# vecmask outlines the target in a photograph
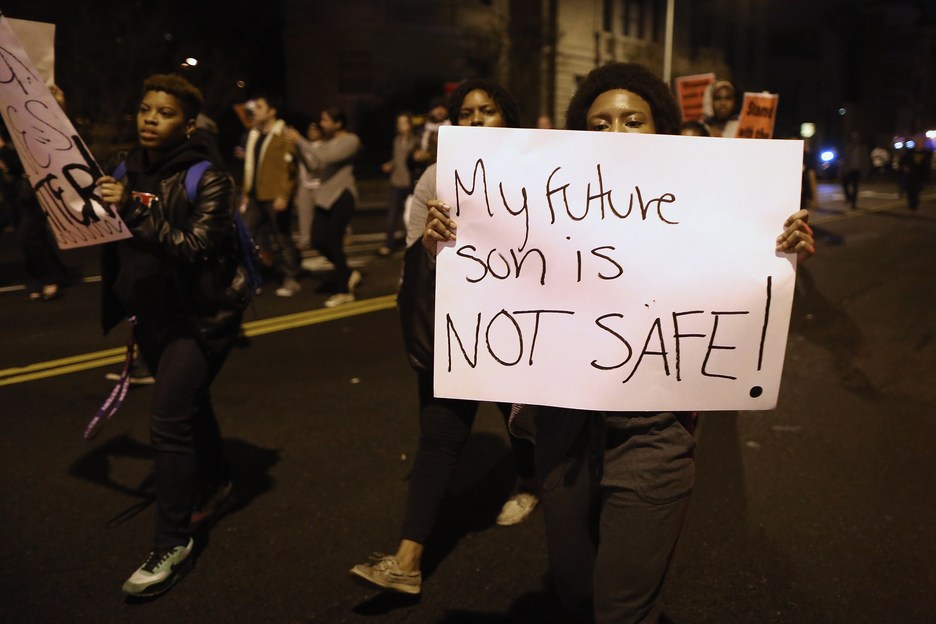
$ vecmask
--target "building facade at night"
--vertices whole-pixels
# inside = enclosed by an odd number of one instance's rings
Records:
[[[466,77],[485,77],[504,83],[519,101],[526,125],[532,125],[538,115],[549,115],[558,128],[564,123],[565,107],[578,82],[591,68],[612,60],[641,62],[663,76],[667,0],[391,0],[380,3],[362,0],[323,4],[286,0],[283,4],[285,84],[288,107],[311,114],[332,103],[345,107],[364,134],[377,116],[384,124],[396,109],[423,111],[430,98]],[[801,122],[810,121],[817,125],[817,138],[834,143],[854,128],[873,140],[936,127],[933,77],[936,15],[922,3],[911,0],[885,3],[856,0],[775,3],[758,0],[675,0],[671,76],[712,72],[735,83],[740,91],[768,91],[780,94],[777,135],[797,134]]]

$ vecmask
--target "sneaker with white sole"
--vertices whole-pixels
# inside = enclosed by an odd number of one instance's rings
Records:
[[[374,553],[367,563],[355,565],[350,571],[351,575],[380,588],[407,594],[415,595],[421,593],[421,572],[406,572],[401,569],[395,557],[378,553]]]
[[[496,523],[501,526],[509,526],[517,524],[524,521],[533,511],[538,503],[538,497],[534,494],[526,492],[522,492],[514,495],[509,498],[503,506],[501,511],[496,520]]]
[[[293,278],[286,278],[280,287],[275,291],[275,295],[281,297],[291,297],[293,296],[301,291],[301,286],[298,281]]]
[[[123,585],[122,590],[125,594],[137,597],[149,597],[158,595],[168,590],[186,573],[191,569],[193,562],[192,553],[194,541],[190,538],[186,544],[167,549],[157,549],[150,552],[146,560],[131,576]]]
[[[337,293],[331,296],[324,302],[324,306],[329,308],[353,302],[355,301],[355,295],[350,292],[345,293]]]

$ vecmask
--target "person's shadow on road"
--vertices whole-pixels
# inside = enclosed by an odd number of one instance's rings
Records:
[[[151,469],[134,485],[125,484],[114,474],[128,472],[125,465],[144,461],[151,465],[153,455],[151,447],[124,433],[95,447],[74,462],[69,469],[69,475],[98,485],[137,499],[133,504],[112,516],[107,523],[108,528],[120,525],[137,515],[154,502],[154,481]],[[279,462],[282,453],[278,450],[262,448],[238,439],[226,438],[223,443],[225,455],[231,467],[237,503],[229,512],[236,513],[273,488],[274,480],[270,474],[271,468]]]

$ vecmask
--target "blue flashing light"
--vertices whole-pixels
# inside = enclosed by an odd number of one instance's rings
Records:
[[[820,153],[820,157],[823,162],[829,162],[835,159],[835,153],[830,150],[826,150]]]
[[[898,141],[894,143],[894,148],[898,150],[903,149],[904,145],[905,144],[901,141]]]
[[[915,141],[911,140],[908,140],[906,143],[906,147],[909,149],[913,149],[915,146]]]

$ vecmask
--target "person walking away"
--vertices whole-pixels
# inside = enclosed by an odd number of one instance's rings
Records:
[[[105,175],[97,181],[103,199],[116,208],[133,237],[104,245],[102,252],[102,326],[105,333],[129,317],[140,352],[155,377],[149,423],[154,459],[156,529],[149,554],[123,585],[123,592],[133,597],[149,597],[165,592],[193,566],[194,530],[229,508],[233,500],[233,487],[210,394],[211,385],[221,369],[235,341],[244,309],[252,296],[245,269],[240,263],[234,219],[234,183],[229,175],[208,162],[210,149],[195,133],[195,120],[202,102],[201,92],[179,75],[159,74],[146,78],[137,114],[138,144],[128,154],[120,180]],[[202,170],[194,198],[186,189],[186,177],[194,166]]]
[[[915,138],[914,146],[905,150],[901,160],[901,171],[903,175],[907,200],[907,208],[911,213],[915,213],[919,207],[920,196],[925,185],[929,178],[932,165],[932,152],[927,148],[925,136],[920,135]]]
[[[819,198],[816,174],[816,161],[811,139],[806,138],[804,142],[803,171],[801,183],[801,209],[810,210],[818,208],[818,202]]]
[[[857,203],[859,188],[862,178],[867,176],[870,166],[870,160],[868,148],[860,139],[860,134],[856,131],[851,131],[844,152],[842,175],[842,181],[845,198],[852,210],[857,209]]]

